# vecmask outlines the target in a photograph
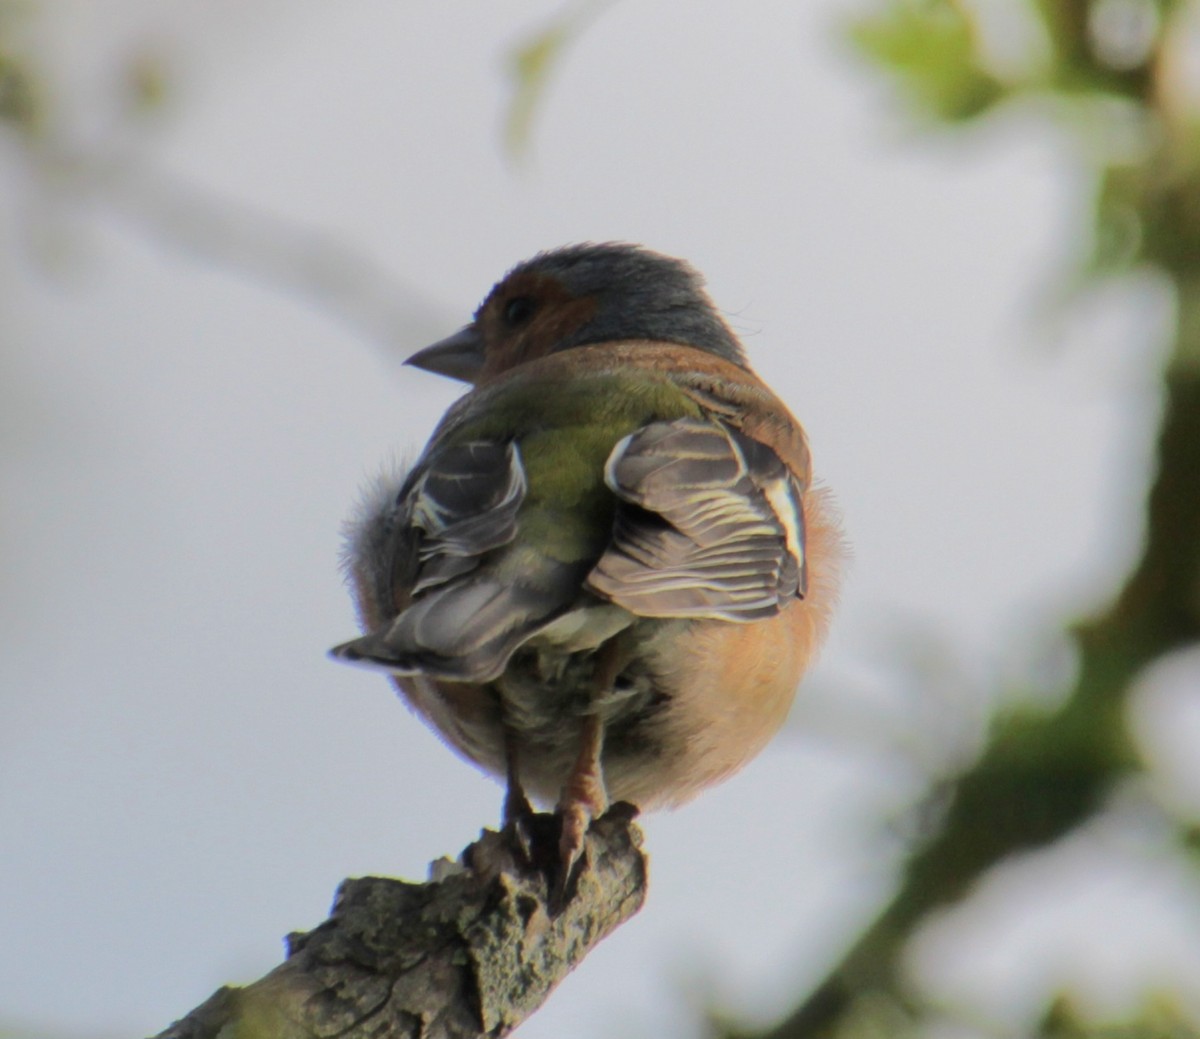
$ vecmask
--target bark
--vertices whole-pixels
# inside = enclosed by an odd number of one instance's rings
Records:
[[[556,823],[552,816],[535,816],[520,833],[510,826],[500,833],[487,831],[454,862],[444,859],[432,865],[430,882],[421,884],[377,877],[346,880],[339,889],[329,919],[311,931],[289,935],[287,960],[261,979],[243,988],[225,987],[156,1037],[160,1039],[443,1039],[506,1035],[541,1005],[560,980],[605,936],[640,909],[646,896],[647,866],[632,808],[620,804],[594,824],[587,838],[583,859],[565,899],[555,895]]]

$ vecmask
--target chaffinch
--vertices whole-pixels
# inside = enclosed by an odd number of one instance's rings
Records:
[[[532,811],[525,794],[557,806],[562,817],[560,851],[567,874],[580,851],[587,825],[613,798],[644,808],[677,805],[746,764],[781,726],[801,677],[825,633],[836,593],[841,534],[826,495],[812,486],[809,451],[801,425],[750,369],[741,346],[706,294],[699,273],[681,261],[626,244],[583,244],[546,252],[516,266],[488,295],[466,328],[410,357],[407,364],[474,384],[441,421],[419,460],[401,481],[381,481],[349,527],[347,565],[365,635],[333,649],[334,656],[389,671],[407,702],[460,754],[507,781],[506,822]]]

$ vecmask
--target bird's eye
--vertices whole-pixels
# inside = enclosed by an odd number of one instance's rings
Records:
[[[504,308],[503,315],[505,323],[511,327],[515,327],[527,321],[533,314],[535,307],[533,300],[528,297],[521,296],[509,300]]]

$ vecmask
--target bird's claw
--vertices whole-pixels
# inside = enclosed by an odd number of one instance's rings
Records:
[[[558,872],[551,896],[551,905],[555,913],[563,909],[573,896],[580,875],[587,867],[585,852],[587,832],[593,820],[602,815],[608,806],[603,784],[598,775],[588,771],[580,771],[572,776],[556,813],[560,821]]]
[[[521,788],[510,785],[504,801],[503,814],[503,828],[510,833],[515,852],[524,866],[533,866],[535,862],[536,829],[535,824],[537,813]]]

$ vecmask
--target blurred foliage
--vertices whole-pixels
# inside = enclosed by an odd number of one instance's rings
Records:
[[[1154,476],[1145,504],[1144,550],[1114,601],[1072,627],[1079,671],[1056,709],[1013,708],[996,719],[980,759],[930,793],[930,803],[950,801],[935,832],[912,851],[893,899],[792,1014],[760,1039],[930,1035],[951,1024],[959,1034],[986,1034],[987,1027],[947,1018],[905,977],[901,959],[910,939],[934,912],[962,900],[994,868],[1016,852],[1036,852],[1072,834],[1103,813],[1118,783],[1144,769],[1128,728],[1127,703],[1133,682],[1144,668],[1165,654],[1200,641],[1200,194],[1200,98],[1190,97],[1181,70],[1200,42],[1188,36],[1184,15],[1196,16],[1195,4],[1164,0],[1029,0],[1008,5],[1006,17],[1023,19],[1020,36],[1031,53],[1001,62],[982,9],[962,0],[884,0],[850,29],[860,52],[889,75],[915,117],[951,128],[971,124],[1000,107],[1020,100],[1074,142],[1095,183],[1094,223],[1082,265],[1084,281],[1149,269],[1167,280],[1174,291],[1177,317],[1173,346],[1157,374],[1162,400]],[[1049,1008],[1034,1033],[1047,1039],[1144,1039],[1200,1035],[1196,1024],[1170,999],[1151,1000],[1134,1020],[1100,1022],[1063,996]],[[1174,819],[1178,848],[1197,845],[1195,820]],[[1146,343],[1146,363],[1158,365],[1156,344]]]
[[[515,88],[505,127],[505,139],[509,153],[520,156],[526,153],[530,143],[531,127],[538,103],[543,95],[551,73],[567,44],[576,35],[577,29],[572,19],[563,17],[555,20],[514,49],[509,60],[510,72]]]
[[[508,63],[509,74],[514,88],[505,123],[504,135],[507,152],[519,160],[529,154],[532,126],[539,105],[545,95],[548,83],[568,47],[609,4],[612,0],[584,0],[575,6],[557,15],[537,32],[523,39],[510,53]]]
[[[55,86],[50,70],[52,64],[47,55],[40,52],[35,42],[39,5],[31,0],[0,0],[0,131],[13,130],[25,136],[29,145],[41,138],[52,118],[50,98]],[[147,51],[129,54],[117,77],[117,90],[129,114],[140,115],[159,109],[169,96],[170,79],[168,64],[160,54]]]
[[[864,53],[895,71],[920,106],[939,118],[952,120],[969,118],[982,112],[1003,96],[1003,85],[981,64],[974,25],[965,11],[953,3],[929,3],[922,0],[904,0],[891,5],[875,19],[862,21],[852,28],[852,39]]]
[[[9,0],[0,0],[0,132],[13,131],[22,134],[32,135],[39,129],[44,108],[43,91],[35,73],[33,63],[19,43],[19,33],[26,5]]]
[[[40,107],[33,77],[18,58],[0,49],[0,122],[23,132],[29,132],[36,129]]]
[[[1184,1039],[1195,1034],[1194,1027],[1180,1009],[1169,1000],[1159,999],[1150,1001],[1135,1019],[1108,1022],[1100,1029],[1090,1022],[1068,1000],[1060,999],[1054,1003],[1039,1025],[1035,1039]]]

